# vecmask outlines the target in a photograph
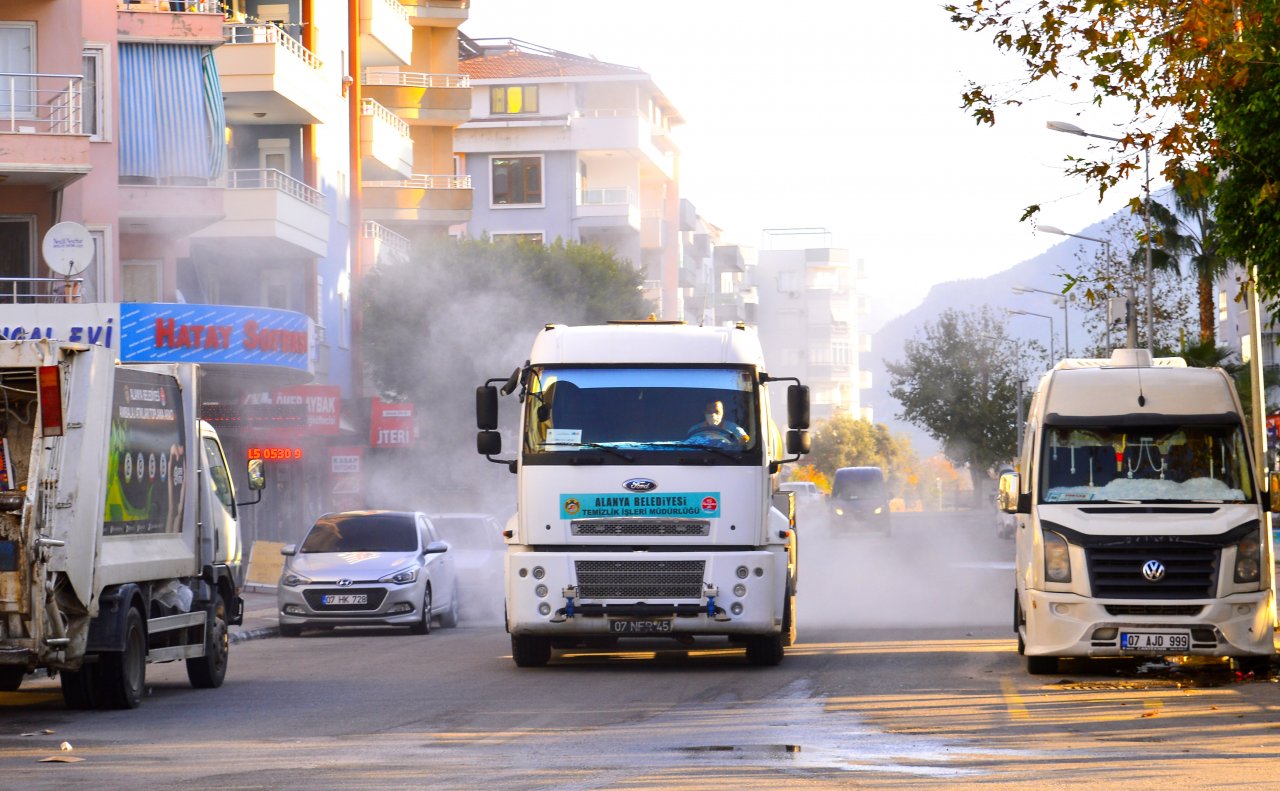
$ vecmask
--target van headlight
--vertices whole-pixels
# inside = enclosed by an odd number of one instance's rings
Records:
[[[1045,558],[1045,575],[1048,582],[1067,583],[1071,582],[1071,570],[1068,541],[1058,533],[1043,531],[1043,539]]]
[[[415,582],[418,574],[419,568],[415,567],[399,571],[379,579],[379,582],[403,585]]]
[[[1235,545],[1236,553],[1234,572],[1234,583],[1254,583],[1259,581],[1261,566],[1261,547],[1259,538],[1255,535],[1243,539]]]

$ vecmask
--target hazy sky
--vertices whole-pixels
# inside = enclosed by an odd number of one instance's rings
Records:
[[[999,114],[996,127],[977,126],[958,105],[967,81],[1013,81],[1019,76],[1016,59],[997,55],[986,34],[962,33],[934,0],[818,0],[797,4],[751,0],[474,0],[462,31],[471,37],[507,37],[646,70],[687,120],[676,136],[682,151],[681,193],[733,241],[762,248],[834,245],[865,261],[872,307],[868,330],[918,304],[931,285],[959,278],[989,276],[1058,244],[1090,244],[1042,233],[1017,220],[1027,204],[1042,204],[1041,222],[1075,233],[1115,212],[1142,187],[1135,181],[1098,202],[1096,188],[1063,175],[1065,155],[1084,155],[1095,142],[1045,129],[1046,120],[1068,120],[1088,130],[1118,136],[1113,120],[1080,97],[1065,101],[1048,95]],[[787,242],[765,238],[763,228],[824,227],[831,236]],[[1048,271],[1037,287],[1058,283]]]

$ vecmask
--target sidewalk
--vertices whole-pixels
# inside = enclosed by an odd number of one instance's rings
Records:
[[[276,600],[276,591],[274,586],[247,584],[243,592],[244,606],[243,624],[229,627],[229,639],[232,644],[249,640],[279,636]]]

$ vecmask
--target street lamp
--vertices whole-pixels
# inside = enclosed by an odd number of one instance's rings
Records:
[[[1106,277],[1110,280],[1112,260],[1110,243],[1108,239],[1067,232],[1055,226],[1041,224],[1036,226],[1037,230],[1049,233],[1100,243],[1104,248],[1104,258],[1106,262]],[[1136,317],[1132,315],[1132,311],[1126,308],[1126,320],[1128,332],[1128,348],[1136,348]],[[1108,310],[1107,323],[1107,340],[1108,352],[1112,347],[1111,322],[1110,309]],[[1133,302],[1131,294],[1127,304],[1131,306]]]
[[[1020,285],[1016,285],[1012,287],[1012,291],[1017,294],[1034,293],[1039,293],[1046,294],[1061,300],[1064,312],[1064,357],[1070,358],[1069,333],[1069,301],[1066,294]]]
[[[1050,366],[1051,368],[1056,358],[1054,343],[1053,318],[1051,315],[1043,314],[1016,309],[1007,308],[1005,313],[1017,315],[1021,315],[1036,316],[1046,318],[1049,322],[1050,358]]]
[[[1150,194],[1149,143],[1144,141],[1143,149],[1144,157],[1144,216],[1145,240],[1146,315],[1148,339],[1146,347],[1153,348],[1154,322],[1153,273],[1152,260],[1150,214]],[[1124,142],[1123,138],[1112,137],[1088,132],[1073,124],[1059,121],[1050,121],[1045,124],[1050,130],[1057,131],[1084,137],[1091,137],[1118,143]]]

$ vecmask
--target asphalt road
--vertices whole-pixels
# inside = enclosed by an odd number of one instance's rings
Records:
[[[0,786],[10,788],[390,789],[395,788],[672,789],[981,786],[1059,788],[1090,783],[1145,788],[1269,785],[1278,770],[1280,690],[1273,681],[1239,678],[1222,663],[1083,663],[1064,667],[1062,676],[1028,677],[1008,629],[1012,544],[995,538],[993,516],[960,512],[902,517],[890,537],[832,537],[810,524],[801,539],[800,640],[777,669],[747,667],[742,652],[722,644],[627,643],[616,653],[557,653],[547,669],[517,669],[500,625],[479,623],[417,637],[392,629],[341,630],[289,639],[273,636],[271,596],[254,593],[223,689],[193,691],[178,663],[148,667],[148,696],[136,712],[66,711],[54,680],[37,679],[0,698]],[[50,755],[83,759],[74,763],[41,763]]]

